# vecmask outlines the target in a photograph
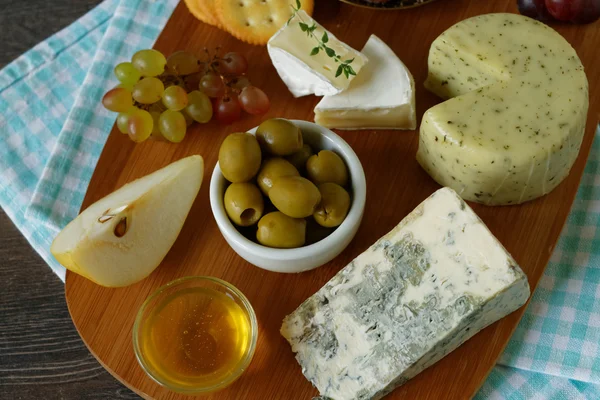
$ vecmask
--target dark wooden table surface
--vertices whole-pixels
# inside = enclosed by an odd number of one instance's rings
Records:
[[[6,215],[0,209],[0,400],[19,399],[135,399],[139,398],[105,371],[89,352],[79,336],[70,319],[64,296],[64,285],[30,246]],[[95,6],[101,0],[0,0],[0,68],[42,40],[66,26]]]

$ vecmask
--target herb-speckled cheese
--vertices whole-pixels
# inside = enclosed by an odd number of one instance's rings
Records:
[[[483,328],[514,311],[525,303],[530,293],[527,278],[508,253],[477,216],[453,190],[444,187],[424,201],[395,228],[344,268],[323,287],[284,319],[281,333],[290,343],[304,374],[317,388],[323,397],[336,400],[379,399],[442,358]]]
[[[581,63],[575,51],[562,36],[546,25],[526,17],[514,14],[487,14],[467,19],[448,29],[432,43],[428,60],[429,74],[424,86],[441,97],[451,99],[433,107],[425,113],[422,121],[417,159],[426,171],[441,185],[452,187],[465,199],[491,205],[516,204],[537,198],[551,191],[566,177],[578,154],[584,132],[588,105],[588,82]]]

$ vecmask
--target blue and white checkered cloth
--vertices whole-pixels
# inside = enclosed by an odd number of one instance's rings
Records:
[[[130,58],[138,49],[151,47],[176,5],[178,0],[107,0],[70,26],[41,43],[0,71],[0,205],[34,248],[64,281],[64,270],[49,253],[50,244],[58,231],[77,215],[96,164],[115,119],[115,114],[105,111],[100,101],[104,93],[117,83],[111,72],[115,65]],[[554,254],[525,314],[505,352],[477,395],[475,399],[600,399],[600,140],[595,140],[575,203]]]
[[[136,50],[151,47],[164,26],[178,1],[174,0],[106,0],[79,20],[33,48],[0,71],[0,205],[31,244],[63,281],[66,272],[49,253],[50,244],[57,232],[77,215],[96,164],[117,115],[102,108],[101,99],[106,91],[117,84],[112,72],[115,65],[130,58]]]

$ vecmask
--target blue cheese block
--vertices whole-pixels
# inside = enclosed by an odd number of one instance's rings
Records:
[[[478,217],[452,189],[443,188],[431,195],[393,229],[343,269],[316,293],[284,319],[281,332],[291,345],[304,374],[326,399],[340,400],[381,398],[451,352],[483,328],[523,306],[530,294],[527,278],[511,256]]]

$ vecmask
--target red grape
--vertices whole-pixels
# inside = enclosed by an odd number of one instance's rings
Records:
[[[575,2],[578,4],[572,6],[576,11],[575,16],[572,20],[572,22],[580,24],[585,24],[593,22],[600,18],[600,0],[582,0]]]
[[[241,115],[241,109],[237,99],[229,97],[225,97],[217,99],[216,103],[215,112],[217,120],[222,123],[229,124],[236,121],[240,119]]]
[[[247,113],[255,115],[261,115],[265,113],[269,110],[270,106],[270,102],[266,94],[260,89],[256,87],[252,86],[246,86],[241,92],[239,96],[239,101],[242,107]]]
[[[240,75],[246,72],[248,68],[248,62],[242,54],[234,52],[226,53],[219,63],[219,71],[225,75]]]
[[[549,14],[545,4],[545,0],[517,0],[519,12],[523,15],[542,21],[550,21],[554,18]]]
[[[600,18],[600,0],[517,0],[519,10],[521,14],[543,21],[550,21],[557,20],[583,24],[592,22]]]
[[[220,76],[212,72],[209,72],[203,76],[200,82],[199,86],[200,90],[210,97],[220,97],[224,96],[225,92],[225,86]]]
[[[248,78],[244,76],[238,76],[233,78],[228,82],[229,86],[235,89],[240,90],[251,84]]]
[[[563,21],[569,21],[579,23],[588,23],[594,21],[600,17],[600,0],[544,0],[549,13],[558,20]]]
[[[570,21],[574,17],[573,12],[571,8],[571,2],[563,0],[546,0],[545,3],[549,13],[556,19],[562,21]]]

